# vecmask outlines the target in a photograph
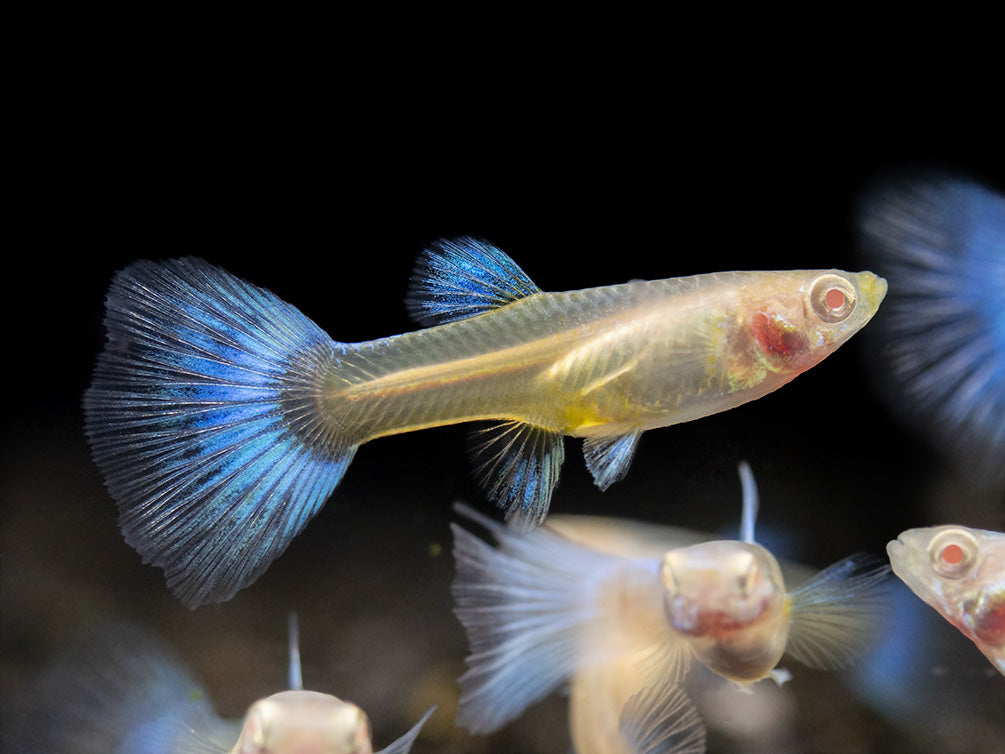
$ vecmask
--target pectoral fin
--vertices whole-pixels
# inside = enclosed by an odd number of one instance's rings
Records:
[[[706,735],[705,726],[693,704],[684,692],[676,685],[665,683],[648,687],[632,696],[622,710],[620,731],[636,754],[703,754],[706,750]]]
[[[406,734],[385,748],[375,753],[377,754],[408,754],[422,727],[435,710],[437,706],[433,706],[428,710],[413,728],[409,730]]]
[[[879,627],[890,601],[888,590],[890,568],[869,555],[855,555],[838,562],[823,571],[790,595],[791,624],[786,652],[801,662],[816,669],[834,669],[846,667],[865,650]]]
[[[597,486],[602,490],[606,490],[609,486],[623,478],[629,467],[642,432],[639,431],[612,437],[587,437],[584,443],[585,460]]]
[[[563,436],[557,433],[520,422],[507,422],[479,432],[476,455],[483,459],[475,469],[491,500],[506,511],[506,519],[511,525],[526,531],[538,527],[546,518],[553,489],[557,483],[564,456]]]

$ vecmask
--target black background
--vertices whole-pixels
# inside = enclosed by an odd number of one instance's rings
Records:
[[[414,257],[429,242],[468,233],[504,248],[543,290],[559,290],[728,269],[864,268],[854,249],[854,207],[864,188],[890,170],[925,166],[959,170],[1005,191],[1000,133],[950,84],[934,90],[902,71],[879,81],[842,72],[806,83],[750,72],[701,84],[682,70],[637,82],[628,68],[606,76],[603,66],[551,78],[520,77],[505,71],[443,91],[408,69],[367,82],[350,66],[319,76],[307,54],[293,63],[223,59],[187,66],[183,49],[134,66],[135,51],[122,57],[93,50],[45,70],[44,86],[26,87],[15,157],[6,285],[8,386],[2,463],[4,704],[21,695],[38,669],[83,623],[123,617],[153,628],[204,678],[221,714],[239,717],[252,700],[280,689],[285,681],[285,619],[289,609],[300,613],[306,685],[356,701],[370,713],[380,746],[406,730],[431,703],[441,705],[415,752],[568,751],[563,700],[556,696],[492,739],[469,738],[451,728],[466,640],[450,611],[450,503],[462,499],[487,509],[470,475],[465,428],[446,428],[377,441],[362,448],[330,502],[264,577],[229,603],[189,612],[117,534],[115,509],[86,453],[79,400],[102,342],[102,300],[112,273],[133,259],[199,255],[291,301],[339,341],[359,341],[413,329],[402,305]],[[604,493],[595,490],[572,441],[552,510],[630,517],[709,531],[735,530],[740,498],[736,462],[749,460],[761,487],[761,528],[785,557],[820,568],[858,549],[882,554],[886,542],[905,528],[949,521],[1003,530],[1002,490],[977,489],[895,419],[866,378],[878,355],[862,336],[776,394],[727,413],[645,435],[627,478]],[[1003,683],[970,644],[928,610],[924,630],[941,632],[940,674],[958,675],[973,711],[942,726],[921,726],[947,683],[932,674],[907,722],[888,719],[830,677],[795,667],[800,751],[951,751],[960,727],[995,750]],[[753,743],[711,739],[712,751],[757,751]]]

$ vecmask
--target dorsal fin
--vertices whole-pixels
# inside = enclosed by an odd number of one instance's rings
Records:
[[[541,291],[527,275],[501,250],[490,244],[467,237],[452,240],[441,240],[420,255],[414,268],[406,305],[413,320],[424,326],[436,325],[471,317]]]
[[[740,536],[741,541],[751,544],[755,544],[754,530],[759,504],[758,492],[752,471],[747,461],[741,461],[738,466],[743,495],[743,507],[741,519]]]
[[[289,645],[289,689],[297,691],[303,690],[302,674],[300,658],[298,627],[298,620],[296,612],[290,612],[288,619]]]

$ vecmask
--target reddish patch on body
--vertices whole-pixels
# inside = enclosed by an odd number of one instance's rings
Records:
[[[1005,594],[993,600],[986,610],[981,613],[974,624],[974,634],[982,641],[995,646],[1005,645]]]
[[[736,632],[744,630],[757,623],[763,615],[763,605],[755,618],[744,620],[739,620],[731,613],[719,610],[704,610],[700,611],[697,622],[694,629],[685,633],[698,637],[713,638],[720,639]]]
[[[802,334],[778,318],[769,316],[762,312],[756,312],[753,317],[752,328],[756,339],[766,353],[782,360],[787,360],[802,353],[805,347],[805,340]]]

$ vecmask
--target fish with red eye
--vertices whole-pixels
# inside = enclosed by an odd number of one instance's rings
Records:
[[[887,545],[887,550],[894,573],[913,591],[970,639],[1001,673],[1005,676],[1005,533],[956,525],[909,529]]]

